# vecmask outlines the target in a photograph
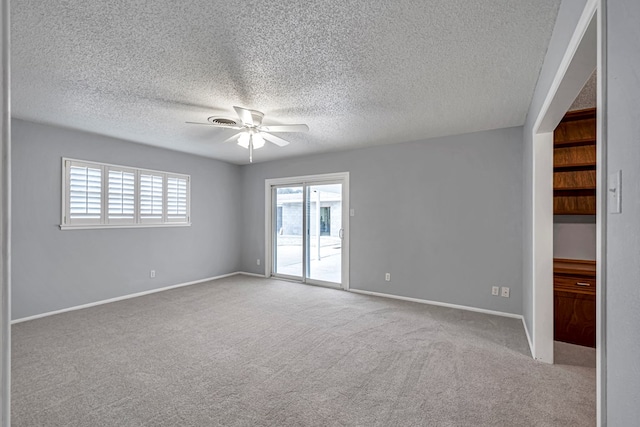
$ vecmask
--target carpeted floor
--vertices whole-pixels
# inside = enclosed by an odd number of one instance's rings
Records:
[[[547,365],[531,360],[521,320],[374,297],[280,281],[236,276],[223,280],[177,289],[13,325],[13,350],[12,405],[14,426],[515,426],[595,426],[595,369],[590,365],[591,355],[577,356],[578,364],[567,364],[581,348],[559,344],[557,351],[563,364]]]

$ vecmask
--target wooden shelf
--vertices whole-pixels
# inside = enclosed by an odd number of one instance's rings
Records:
[[[585,190],[581,191],[569,191],[557,193],[555,194],[553,199],[554,207],[554,215],[595,215],[596,211],[596,203],[595,192],[592,190]]]
[[[586,197],[590,196],[595,197],[596,193],[596,188],[586,187],[581,188],[554,188],[554,197],[562,197],[567,198],[574,197],[572,198],[582,197]]]
[[[572,275],[588,275],[595,276],[596,270],[596,261],[592,260],[557,258],[553,259],[554,272]]]
[[[561,141],[554,141],[554,148],[567,147],[579,146],[592,145],[596,144],[596,138],[584,138],[582,139],[573,139]]]
[[[597,187],[593,186],[585,186],[583,187],[554,187],[554,192],[559,191],[557,192],[570,191],[591,191],[595,192]]]
[[[588,170],[596,170],[596,162],[584,162],[582,163],[558,164],[554,165],[554,171],[567,171]]]
[[[554,131],[554,173],[553,177],[554,209],[554,215],[595,215],[596,211],[596,126],[596,109],[586,109],[567,113],[563,119]]]
[[[588,109],[577,110],[571,111],[566,113],[562,121],[564,122],[577,121],[590,120],[588,119],[596,120],[596,108],[586,108]]]

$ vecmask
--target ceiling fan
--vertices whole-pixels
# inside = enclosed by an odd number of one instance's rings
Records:
[[[307,132],[310,128],[305,124],[271,125],[263,125],[262,121],[265,114],[259,111],[233,106],[240,120],[212,116],[207,119],[207,123],[195,122],[186,122],[186,123],[212,126],[222,128],[239,130],[240,131],[223,142],[229,142],[238,140],[238,145],[243,147],[249,149],[249,161],[252,162],[253,156],[253,150],[263,147],[266,141],[268,141],[282,147],[288,145],[289,142],[279,137],[271,134],[273,133],[288,132]]]

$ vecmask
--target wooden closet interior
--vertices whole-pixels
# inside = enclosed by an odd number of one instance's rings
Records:
[[[596,216],[596,109],[586,109],[567,113],[554,132],[554,216]],[[596,285],[595,281],[596,267],[594,260],[582,259],[554,258],[554,340],[595,348],[596,314],[595,298],[596,294]]]

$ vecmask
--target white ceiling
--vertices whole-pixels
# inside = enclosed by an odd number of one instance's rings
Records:
[[[248,162],[247,151],[233,143],[221,144],[233,131],[183,123],[187,121],[204,121],[213,114],[234,117],[233,104],[265,112],[265,123],[307,123],[311,131],[306,134],[279,134],[292,142],[282,149],[269,144],[254,154],[254,162],[343,149],[408,141],[523,124],[552,31],[560,0],[450,0],[446,1],[424,0],[380,1],[344,0],[312,1],[269,0],[236,2],[213,0],[106,0],[12,0],[12,105],[14,117],[98,133],[243,164]]]
[[[580,92],[570,107],[568,111],[572,111],[585,109],[590,108],[595,108],[597,103],[597,74],[595,70]]]

